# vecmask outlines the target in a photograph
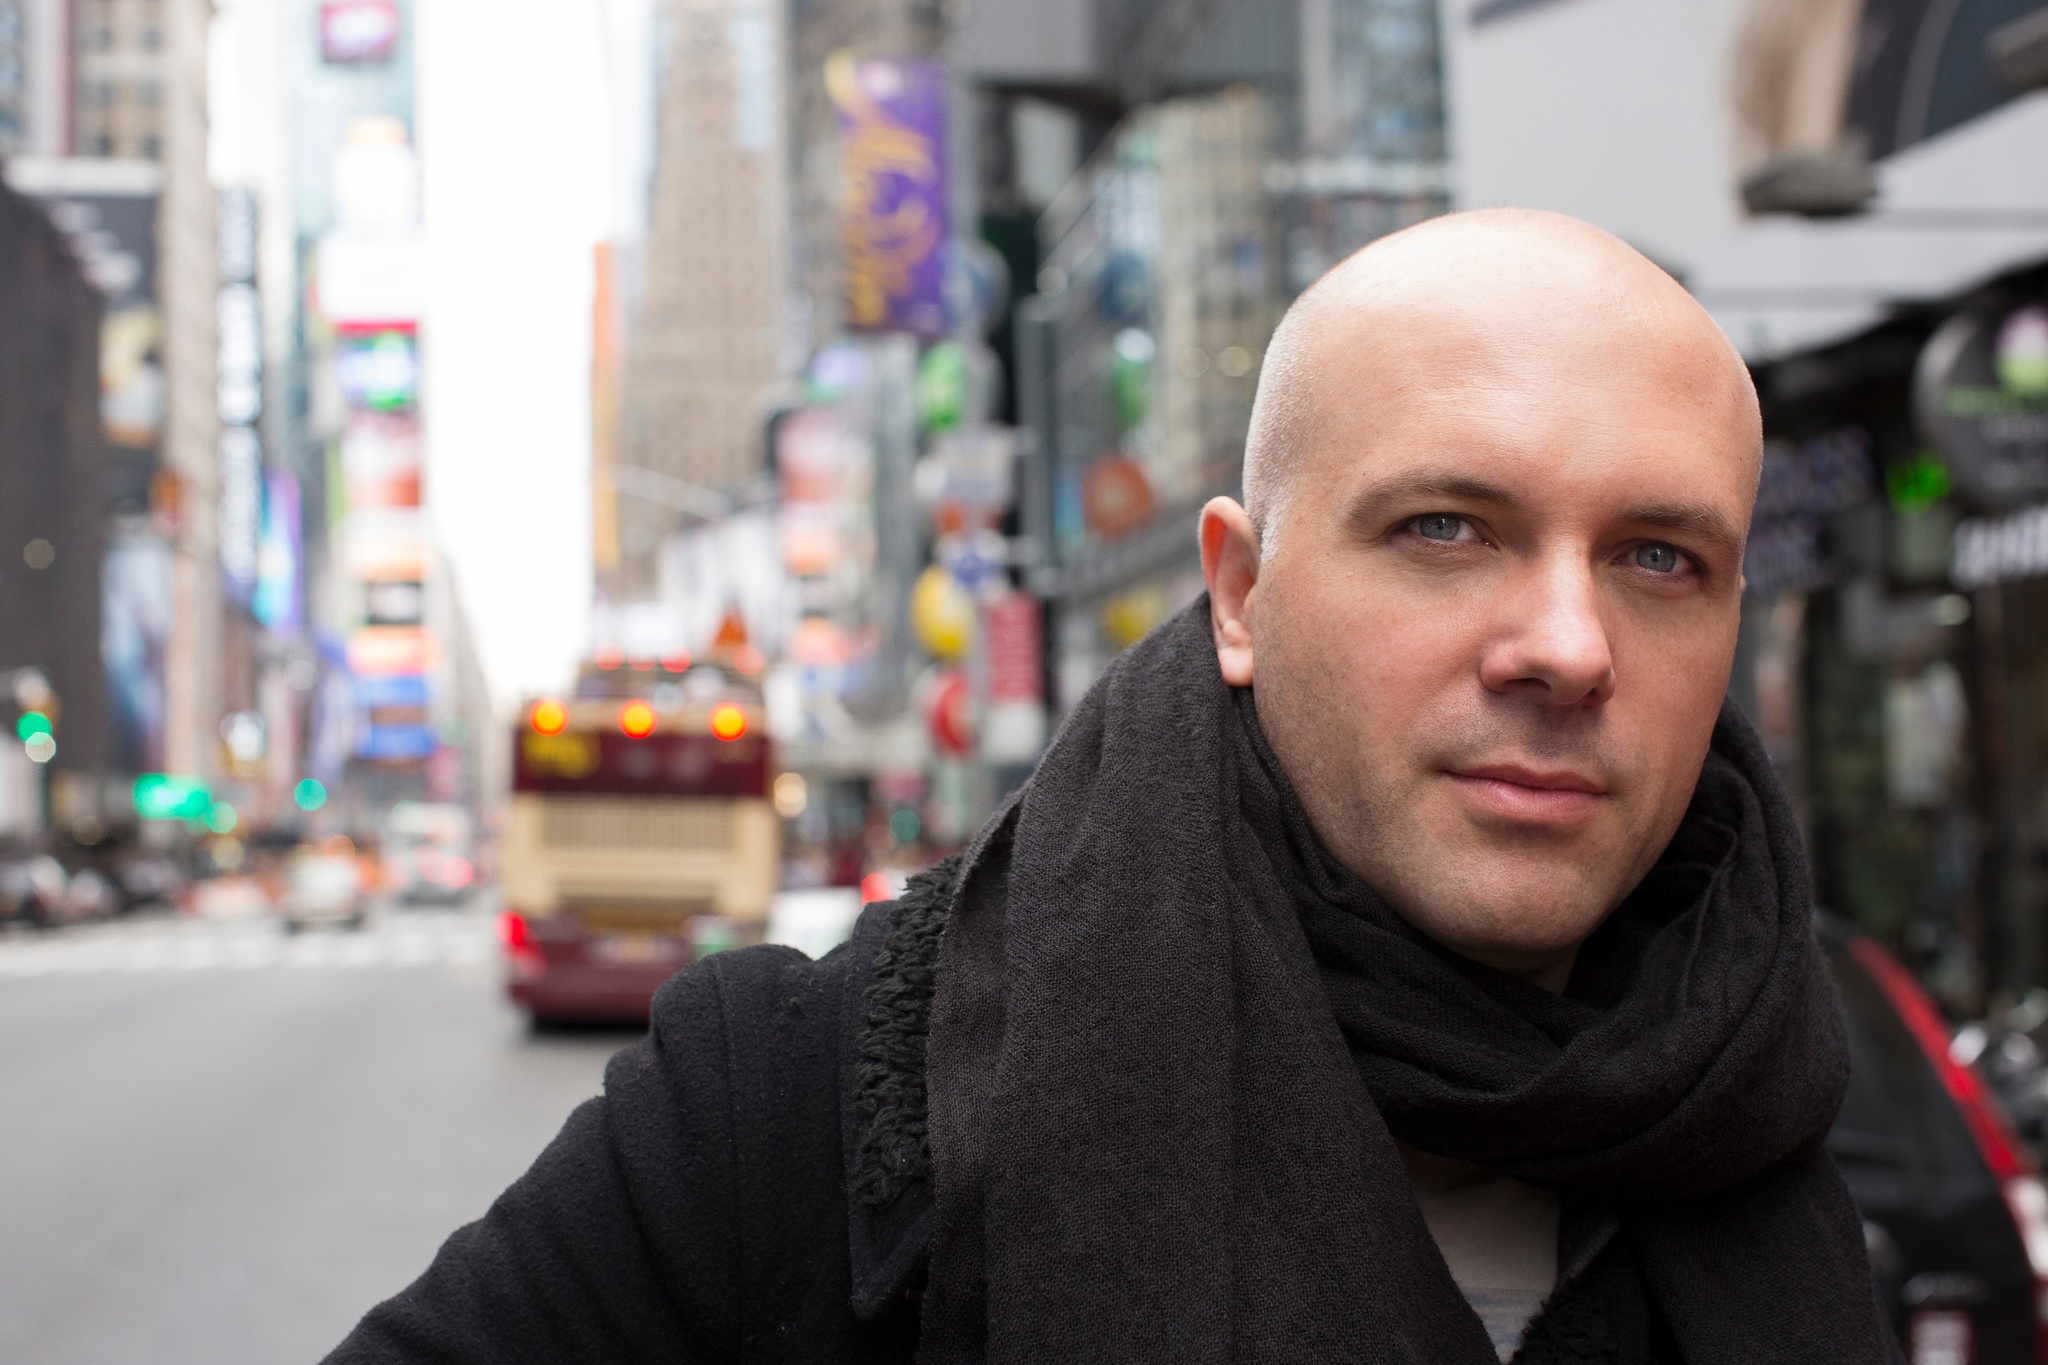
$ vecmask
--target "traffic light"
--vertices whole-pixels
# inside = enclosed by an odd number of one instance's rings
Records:
[[[59,700],[44,674],[35,667],[24,667],[12,671],[10,678],[12,699],[18,711],[15,729],[27,757],[34,763],[46,764],[54,757],[56,750],[55,728],[59,710]]]

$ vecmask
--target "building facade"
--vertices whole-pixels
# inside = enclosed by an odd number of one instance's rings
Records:
[[[597,489],[615,524],[616,560],[601,573],[601,588],[612,602],[643,600],[658,595],[662,544],[677,529],[720,509],[720,498],[759,480],[765,469],[765,423],[785,372],[788,232],[782,8],[761,0],[683,0],[668,11],[667,60],[658,88],[648,219],[620,379],[614,460],[598,466],[607,486]]]
[[[106,767],[111,726],[100,649],[100,575],[104,530],[99,392],[101,299],[75,262],[69,244],[33,200],[0,185],[0,291],[16,324],[0,330],[0,713],[7,717],[7,739],[0,746],[0,840],[17,851],[41,840],[46,797],[81,781],[89,789]],[[32,709],[45,716],[53,747],[25,744],[35,736],[19,717]],[[41,779],[44,770],[59,776],[46,790]]]

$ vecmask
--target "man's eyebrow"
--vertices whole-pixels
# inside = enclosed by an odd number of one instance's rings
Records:
[[[1369,534],[1377,530],[1376,525],[1388,504],[1424,497],[1439,497],[1515,510],[1523,505],[1522,500],[1506,488],[1470,476],[1446,472],[1424,472],[1411,477],[1372,485],[1361,491],[1349,507],[1347,519],[1355,530]]]
[[[1712,542],[1731,556],[1740,555],[1744,538],[1720,509],[1706,503],[1669,503],[1630,508],[1619,519],[1627,522],[1694,534]]]

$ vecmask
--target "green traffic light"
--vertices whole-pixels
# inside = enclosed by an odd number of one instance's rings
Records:
[[[205,784],[195,777],[153,773],[139,776],[134,782],[133,793],[136,814],[143,819],[163,819],[204,820],[212,807],[212,796]]]
[[[320,809],[327,801],[327,792],[323,784],[316,779],[310,777],[301,780],[295,787],[293,793],[294,802],[301,810],[309,813]]]
[[[16,730],[18,737],[24,744],[39,735],[53,735],[54,727],[48,715],[38,710],[30,710],[22,713],[18,720]]]
[[[210,831],[218,835],[230,834],[238,825],[238,813],[232,805],[223,801],[218,801],[213,804],[206,817],[205,823]]]

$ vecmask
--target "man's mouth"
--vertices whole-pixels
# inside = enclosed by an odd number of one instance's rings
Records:
[[[1485,815],[1517,823],[1560,826],[1578,823],[1590,815],[1608,793],[1604,782],[1568,769],[1542,769],[1515,764],[1487,764],[1445,771],[1457,789]]]

